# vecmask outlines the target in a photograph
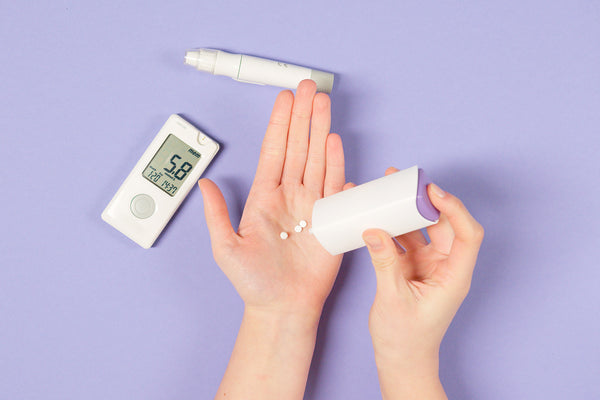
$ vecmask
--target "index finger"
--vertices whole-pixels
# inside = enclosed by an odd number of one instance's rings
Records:
[[[462,202],[457,197],[445,192],[433,183],[428,186],[428,194],[433,204],[447,219],[454,233],[454,237],[448,258],[448,263],[451,268],[455,268],[458,271],[465,277],[470,277],[474,268],[481,243],[484,235],[484,231],[482,227],[468,211]]]

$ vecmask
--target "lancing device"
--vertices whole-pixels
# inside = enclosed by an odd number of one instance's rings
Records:
[[[230,77],[237,81],[262,85],[269,85],[295,89],[302,80],[310,79],[316,82],[318,91],[330,93],[333,87],[334,75],[330,73],[282,62],[241,54],[232,54],[219,50],[207,49],[186,50],[185,59],[185,64],[195,67],[199,70],[211,73],[215,75],[222,75]]]
[[[365,230],[373,228],[382,229],[393,237],[423,228],[437,223],[440,213],[432,204],[427,194],[427,186],[431,181],[422,170],[414,166],[321,199],[315,202],[313,209],[311,232],[326,250],[334,256],[366,245],[361,237]]]

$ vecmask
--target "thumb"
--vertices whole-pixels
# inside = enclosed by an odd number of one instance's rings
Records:
[[[220,190],[216,184],[207,178],[200,179],[198,184],[203,196],[205,217],[213,245],[213,250],[216,245],[225,242],[231,239],[235,233],[232,227],[228,211],[225,200]]]
[[[395,294],[400,288],[406,285],[398,285],[399,282],[403,282],[404,278],[401,267],[401,260],[402,254],[399,253],[397,246],[389,234],[382,230],[376,229],[371,229],[364,231],[362,236],[367,246],[375,270],[377,282],[377,290],[382,294]]]

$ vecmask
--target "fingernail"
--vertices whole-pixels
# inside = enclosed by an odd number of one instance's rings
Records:
[[[364,237],[364,240],[367,245],[371,250],[375,250],[375,251],[379,250],[384,247],[381,240],[378,236],[374,235],[369,235]]]
[[[446,193],[445,191],[440,188],[440,187],[433,183],[431,183],[432,189],[435,195],[441,198],[445,197]]]

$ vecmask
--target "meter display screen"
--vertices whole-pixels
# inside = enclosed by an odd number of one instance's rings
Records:
[[[144,177],[170,196],[174,196],[178,190],[185,181],[192,169],[194,168],[201,156],[198,152],[186,144],[174,135],[170,134],[163,143],[148,165],[142,173]]]

